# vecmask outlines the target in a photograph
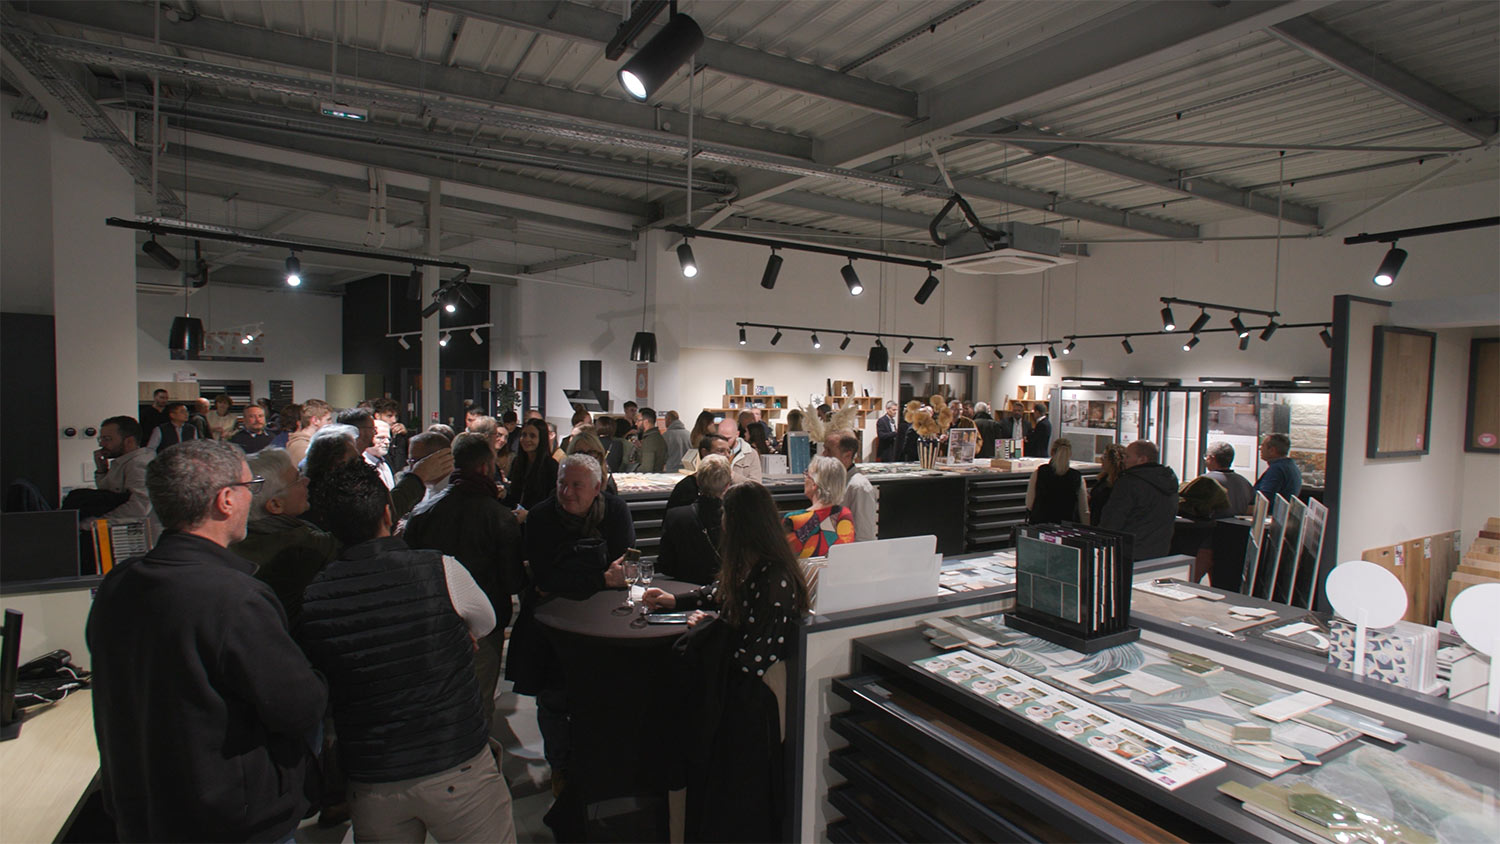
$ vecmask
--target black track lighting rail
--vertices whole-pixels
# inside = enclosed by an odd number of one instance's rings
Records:
[[[1272,318],[1280,315],[1280,311],[1244,307],[1240,307],[1174,297],[1160,297],[1160,301],[1167,305],[1181,304],[1206,310],[1214,310],[1239,314],[1243,313],[1256,314]]]
[[[830,335],[868,336],[878,339],[933,340],[952,343],[955,338],[946,336],[911,334],[896,332],[875,332],[820,326],[799,326],[780,323],[736,322],[740,329],[753,327],[783,331],[819,333]]]
[[[410,265],[425,266],[458,270],[466,277],[471,270],[470,266],[459,262],[439,260],[413,254],[388,252],[315,244],[287,239],[244,234],[207,227],[132,220],[112,217],[106,219],[106,225],[146,232],[155,235],[176,235],[185,237],[273,247],[295,252],[308,252],[375,259]]]
[[[842,257],[851,260],[865,260],[903,266],[919,267],[934,272],[942,268],[939,264],[929,261],[801,243],[790,241],[702,229],[680,225],[664,226],[666,231],[686,237],[694,237],[719,240],[766,247]],[[888,334],[882,336],[897,336]]]
[[[1500,216],[1469,220],[1375,233],[1364,233],[1344,238],[1343,243],[1349,245],[1377,242],[1384,243],[1393,243],[1399,239],[1438,234],[1500,225]]]
[[[1012,346],[1017,346],[1028,347],[1033,345],[1040,346],[1054,345],[1062,342],[1062,339],[1067,339],[1067,334],[1061,339],[1046,339],[1026,341],[1016,341],[985,343],[974,343],[962,344],[974,349],[989,348],[1002,348]]]
[[[1179,337],[1190,336],[1189,332],[1182,330],[1169,332],[1162,330],[1148,330],[1144,331],[1099,333],[1093,334],[1066,334],[1063,339],[1072,340],[1109,339],[1119,338],[1130,339],[1154,336],[1164,336]],[[1331,329],[1332,322],[1307,322],[1305,323],[1277,323],[1278,329],[1297,329],[1308,328]],[[1238,330],[1232,327],[1200,329],[1196,334],[1217,333],[1232,333]]]

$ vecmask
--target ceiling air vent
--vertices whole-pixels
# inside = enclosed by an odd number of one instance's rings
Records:
[[[946,256],[938,262],[951,271],[973,274],[1026,274],[1039,272],[1077,262],[1075,257],[1061,255],[1061,232],[1051,228],[1011,222],[994,227],[1006,235],[1004,243],[993,249],[977,232],[970,230],[952,239],[945,249]]]

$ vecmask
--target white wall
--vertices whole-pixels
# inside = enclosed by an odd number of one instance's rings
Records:
[[[55,320],[59,426],[96,426],[103,418],[136,408],[137,366],[133,351],[135,336],[135,243],[131,230],[106,227],[106,217],[131,217],[135,210],[135,185],[102,145],[82,140],[80,129],[59,118],[60,107],[49,117],[53,301]],[[92,451],[98,446],[91,438],[61,439],[59,450],[59,478],[64,489],[93,481]]]
[[[269,396],[269,380],[292,379],[296,401],[323,397],[326,374],[342,373],[341,299],[284,288],[262,290],[216,286],[211,282],[188,298],[188,312],[204,320],[207,331],[264,321],[266,333],[261,345],[265,362],[172,361],[166,343],[173,317],[183,315],[183,297],[140,293],[136,298],[136,331],[134,335],[139,381],[171,381],[177,371],[194,371],[200,379],[250,379],[255,397]],[[180,285],[181,274],[144,268],[137,270],[140,280]]]
[[[1278,323],[1331,321],[1333,296],[1346,293],[1392,300],[1442,298],[1500,290],[1500,253],[1493,228],[1414,238],[1400,244],[1410,255],[1394,287],[1377,289],[1369,280],[1388,246],[1380,244],[1343,245],[1343,236],[1484,217],[1500,214],[1500,193],[1494,180],[1464,187],[1418,192],[1388,205],[1325,238],[1282,240]],[[1160,330],[1161,295],[1266,309],[1272,308],[1275,242],[1258,240],[1196,243],[1091,244],[1091,256],[1076,264],[1077,318],[1074,323],[1075,267],[1051,270],[1051,335]],[[1177,377],[1193,385],[1201,375],[1277,378],[1328,374],[1330,355],[1312,329],[1279,332],[1267,343],[1253,335],[1249,350],[1240,353],[1233,333],[1207,334],[1192,352],[1181,352],[1182,337],[1135,337],[1133,355],[1126,355],[1118,338],[1080,341],[1074,354],[1083,375]],[[995,303],[995,341],[1034,339],[1038,335],[1040,296],[1035,285],[1021,286]],[[1259,236],[1275,234],[1275,221],[1251,220],[1204,227],[1204,236]],[[1327,207],[1324,219],[1340,221],[1362,209],[1361,203]],[[1019,369],[1014,365],[997,377],[997,392],[1011,392]],[[1173,310],[1179,322],[1190,323],[1198,311],[1180,305]],[[1229,314],[1219,312],[1208,327],[1227,327]]]
[[[1465,515],[1472,511],[1500,515],[1500,473],[1495,472],[1496,462],[1463,452],[1470,328],[1438,329],[1434,366],[1429,454],[1417,457],[1369,458],[1367,452],[1374,326],[1390,323],[1388,307],[1356,302],[1352,306],[1341,490],[1338,512],[1338,561],[1359,559],[1364,550],[1459,528],[1471,540],[1483,517]],[[1468,518],[1478,518],[1478,522],[1462,523]],[[1484,487],[1488,468],[1488,492]]]
[[[26,123],[7,116],[22,104],[20,99],[4,95],[0,100],[0,112],[3,129],[0,133],[0,184],[4,185],[6,201],[0,203],[0,242],[4,251],[4,261],[0,263],[0,311],[48,315],[53,312],[52,204],[50,159],[52,133],[48,124]]]

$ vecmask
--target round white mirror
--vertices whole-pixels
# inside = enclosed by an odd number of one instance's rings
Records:
[[[1339,615],[1352,622],[1378,628],[1389,627],[1401,619],[1407,608],[1407,596],[1404,588],[1396,576],[1386,569],[1369,561],[1355,560],[1339,563],[1328,576],[1325,586],[1328,601]]]
[[[1500,641],[1500,583],[1488,583],[1468,587],[1454,599],[1451,610],[1451,617],[1454,628],[1470,647],[1492,658]]]

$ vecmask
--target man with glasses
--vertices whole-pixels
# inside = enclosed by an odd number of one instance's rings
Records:
[[[248,463],[253,474],[266,480],[254,495],[245,538],[229,546],[231,551],[258,565],[255,576],[273,588],[291,621],[300,613],[303,591],[308,583],[338,553],[340,546],[334,537],[301,518],[309,510],[308,479],[300,475],[285,450],[269,447],[250,457]]]
[[[167,532],[147,555],[116,565],[100,584],[85,630],[92,657],[94,719],[104,803],[123,840],[287,840],[308,810],[303,784],[327,700],[327,687],[290,636],[281,603],[269,586],[253,577],[254,565],[226,548],[244,538],[253,500],[266,481],[253,476],[241,451],[226,443],[197,439],[167,450],[148,466],[146,482],[153,508]]]

